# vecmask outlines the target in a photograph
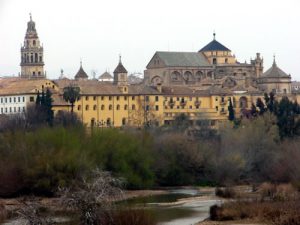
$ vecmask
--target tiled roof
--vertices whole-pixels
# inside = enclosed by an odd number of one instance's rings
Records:
[[[120,61],[118,65],[114,71],[114,73],[127,73],[127,71],[123,65],[121,61]]]
[[[287,74],[278,67],[275,61],[274,59],[274,61],[272,67],[265,72],[262,76],[264,77],[281,78],[285,78],[283,77],[287,78],[291,76]]]
[[[110,73],[106,72],[104,73],[98,77],[100,78],[98,79],[113,79],[113,77]]]
[[[36,91],[41,89],[42,85],[45,85],[46,83],[50,84],[50,87],[52,85],[52,81],[45,79],[33,79],[15,78],[4,78],[0,79],[0,95],[13,95],[24,94],[35,93]]]
[[[200,51],[199,49],[199,52],[212,51],[230,51],[230,49],[229,49],[217,41],[215,40],[212,41],[201,49]]]
[[[210,65],[206,58],[202,53],[192,52],[156,52],[155,56],[156,55],[164,62],[166,66],[173,67],[183,67],[181,66],[188,67],[197,67],[210,66]]]
[[[88,77],[88,76],[84,70],[83,69],[81,65],[80,68],[76,75],[75,74],[75,79],[87,79]]]
[[[56,80],[55,82],[59,87],[62,93],[64,87],[68,86],[71,84],[80,87],[81,94],[86,95],[123,95],[123,94],[118,86],[111,83],[105,82],[100,82],[96,80]],[[135,85],[129,85],[128,88],[128,94],[131,95],[152,94],[159,94],[159,93],[156,88],[143,85],[137,85],[139,84]]]

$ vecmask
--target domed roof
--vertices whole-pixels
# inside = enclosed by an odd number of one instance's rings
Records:
[[[265,72],[262,76],[265,77],[279,77],[277,78],[287,77],[287,78],[291,76],[289,75],[279,68],[276,63],[275,58],[274,56],[274,59],[272,67]]]
[[[99,79],[113,79],[113,76],[109,73],[107,71],[105,72],[101,75],[100,74]]]
[[[214,32],[214,37],[213,41],[212,41],[201,49],[200,48],[199,52],[212,51],[232,51],[226,47],[217,41],[216,42],[215,35],[216,35]]]

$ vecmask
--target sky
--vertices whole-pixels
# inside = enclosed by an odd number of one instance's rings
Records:
[[[108,70],[111,74],[118,63],[120,53],[123,64],[130,73],[144,71],[148,63],[156,51],[175,51],[196,52],[212,40],[214,30],[216,34],[216,39],[230,49],[241,63],[255,57],[257,51],[261,53],[264,59],[265,71],[272,65],[274,53],[279,67],[292,76],[292,80],[300,80],[300,31],[299,27],[300,15],[300,0],[253,0],[249,1],[235,0],[153,0],[149,1],[139,0],[21,0],[0,0],[0,76],[18,75],[20,71],[20,48],[23,43],[30,12],[35,22],[39,37],[44,47],[44,60],[48,78],[53,79],[58,78],[62,68],[66,77],[72,78],[78,70],[82,59],[83,67],[89,76],[95,71],[98,76]]]

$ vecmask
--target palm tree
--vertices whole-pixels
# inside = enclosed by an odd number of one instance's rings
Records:
[[[73,114],[74,103],[78,100],[79,100],[80,96],[80,88],[71,84],[69,86],[65,87],[64,86],[63,93],[63,98],[65,101],[70,103],[71,105],[71,113]]]

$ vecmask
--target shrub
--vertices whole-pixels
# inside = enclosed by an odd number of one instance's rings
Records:
[[[234,198],[236,195],[236,193],[234,189],[230,187],[227,187],[223,188],[217,187],[215,190],[216,197],[217,196],[224,198]]]

